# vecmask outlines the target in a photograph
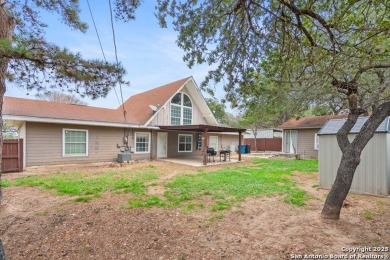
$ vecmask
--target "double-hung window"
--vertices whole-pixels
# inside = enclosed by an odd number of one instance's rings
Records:
[[[178,137],[178,152],[192,152],[193,139],[193,135],[181,134],[179,134]]]
[[[139,132],[135,133],[135,152],[138,153],[149,153],[150,151],[150,133],[144,133]]]
[[[63,129],[63,156],[88,156],[88,130],[70,129]]]

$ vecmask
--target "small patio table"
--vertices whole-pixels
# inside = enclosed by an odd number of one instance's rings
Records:
[[[223,161],[226,161],[228,157],[229,161],[230,161],[230,155],[231,151],[229,150],[220,150],[220,160],[221,162],[223,157]]]

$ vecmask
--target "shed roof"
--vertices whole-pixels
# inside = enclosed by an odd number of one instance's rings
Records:
[[[327,120],[332,119],[344,118],[348,115],[328,115],[324,116],[314,116],[306,117],[292,118],[287,121],[277,128],[286,129],[291,129],[312,128],[321,128]]]
[[[321,135],[335,135],[347,120],[346,118],[342,119],[332,119],[327,121],[321,129],[318,134]],[[365,123],[368,119],[370,117],[359,117],[353,128],[351,129],[350,133],[359,133]],[[379,126],[376,131],[377,132],[388,133],[390,132],[389,123],[389,117],[387,117]]]

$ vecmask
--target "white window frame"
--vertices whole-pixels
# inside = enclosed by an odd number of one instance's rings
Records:
[[[178,134],[178,153],[185,153],[192,152],[193,150],[193,145],[194,147],[193,140],[193,135],[191,134]],[[184,137],[190,136],[191,138],[191,150],[189,151],[180,151],[180,136],[186,136]]]
[[[89,148],[88,150],[89,144],[89,131],[86,129],[75,129],[63,128],[62,137],[62,145],[63,149],[62,154],[63,157],[87,157],[89,154]],[[86,153],[84,154],[66,154],[65,151],[65,132],[67,131],[75,131],[86,132]]]
[[[148,132],[135,132],[134,135],[134,154],[148,154],[150,153],[151,143],[151,134]],[[137,134],[147,134],[149,137],[148,147],[148,151],[141,152],[137,152],[137,145],[136,147],[137,139]]]
[[[183,124],[182,123],[183,117],[183,109],[181,105],[173,104],[171,102],[170,117],[170,123],[172,126],[172,107],[178,107],[180,110],[179,125]],[[177,117],[174,118],[177,119]]]
[[[318,133],[315,133],[314,140],[314,150],[319,150],[319,140]]]
[[[193,124],[194,114],[194,103],[190,96],[188,94],[181,92],[178,93],[176,93],[173,97],[180,93],[181,96],[181,103],[180,105],[172,103],[172,99],[169,101],[171,102],[170,105],[171,107],[169,113],[170,111],[170,115],[169,120],[171,126],[172,124],[172,106],[175,106],[180,107],[180,121],[179,125],[184,125],[184,108],[192,109],[191,110],[191,124],[188,125],[192,125]],[[184,105],[184,95],[186,95],[189,99],[191,101],[191,105],[193,106],[189,107]]]

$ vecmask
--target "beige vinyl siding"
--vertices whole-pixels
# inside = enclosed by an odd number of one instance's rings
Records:
[[[168,158],[173,157],[197,156],[201,156],[202,152],[196,150],[196,143],[198,134],[196,133],[180,132],[168,132]],[[239,140],[239,139],[238,135],[214,133],[209,133],[209,136],[217,136],[218,138],[218,148],[217,150],[225,149],[229,149],[231,145],[235,145],[237,148]],[[193,135],[193,147],[192,152],[178,152],[178,135],[181,134],[189,134]]]
[[[116,128],[92,126],[73,125],[61,124],[52,124],[27,122],[26,125],[27,132],[26,141],[26,166],[52,165],[67,164],[86,163],[103,162],[116,161],[119,150],[117,144],[122,145],[123,142],[124,132],[123,128]],[[77,129],[88,130],[88,156],[69,156],[63,157],[63,129]],[[132,159],[149,159],[151,154],[147,153],[148,154],[132,154]],[[129,145],[132,146],[132,143],[129,139]]]
[[[298,132],[298,142],[297,147],[298,153],[302,159],[307,159],[312,158],[317,159],[318,157],[318,150],[315,150],[314,148],[315,134],[321,129],[299,129]]]
[[[152,153],[138,153],[140,154],[134,153],[132,155],[132,159],[136,160],[149,159],[156,159],[157,157],[157,131],[143,130],[134,129],[133,132],[132,140],[133,141],[129,142],[129,146],[133,147],[133,151],[135,151],[135,133],[146,133],[150,134],[150,152]]]
[[[376,133],[363,150],[361,156],[361,162],[356,171],[354,177],[350,191],[357,193],[380,195],[388,195],[390,190],[390,174],[388,162],[389,150],[389,134],[383,133]],[[334,182],[342,154],[337,142],[336,135],[320,135],[319,140],[320,147],[319,154],[319,171],[320,187],[323,188],[330,189]],[[355,135],[350,135],[349,137],[351,141]]]
[[[175,157],[181,157],[202,155],[202,152],[196,150],[196,141],[197,135],[196,133],[186,132],[168,132],[168,149],[167,153],[168,158]],[[178,152],[178,135],[180,134],[193,135],[192,149],[192,152]]]
[[[224,149],[229,149],[231,145],[235,145],[233,146],[238,147],[239,143],[239,135],[237,134],[222,134],[221,137],[221,147]],[[243,136],[241,142],[243,145]]]
[[[218,149],[216,150],[226,150],[230,149],[230,145],[235,145],[236,150],[239,144],[239,135],[237,134],[223,134],[217,133],[219,134],[214,134],[210,133],[210,136],[218,136]],[[243,136],[242,138],[242,145],[243,143]]]

